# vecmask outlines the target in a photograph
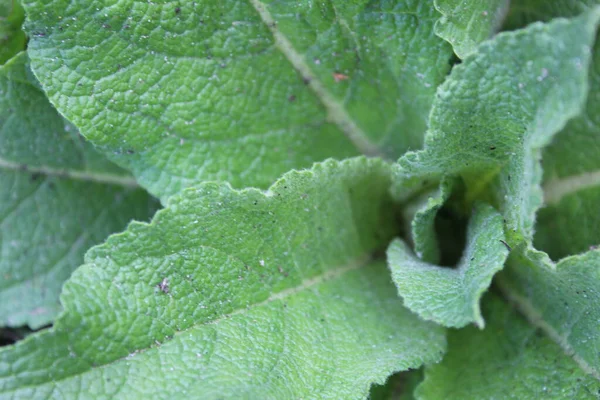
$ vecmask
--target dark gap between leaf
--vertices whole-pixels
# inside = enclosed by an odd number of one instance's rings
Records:
[[[453,206],[452,198],[437,213],[434,224],[435,230],[440,252],[440,266],[456,268],[466,247],[466,241],[468,218],[458,208]]]
[[[30,334],[36,332],[26,327],[21,327],[19,328],[0,328],[0,347],[5,346],[11,345],[23,339]],[[48,327],[44,327],[43,330]]]

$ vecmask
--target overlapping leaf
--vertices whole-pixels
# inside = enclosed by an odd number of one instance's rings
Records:
[[[458,399],[462,400],[511,399],[526,400],[549,399],[597,399],[600,388],[600,383],[593,377],[581,370],[575,362],[562,352],[561,348],[530,325],[512,309],[495,296],[490,296],[484,303],[484,309],[488,323],[485,330],[479,332],[473,327],[449,332],[449,351],[441,363],[426,368],[424,381],[417,390],[416,397],[421,400]]]
[[[110,237],[106,243],[87,252],[85,265],[79,268],[65,286],[61,298],[65,309],[52,330],[30,337],[11,348],[0,350],[0,394],[36,398],[58,393],[66,397],[86,396],[120,398],[179,398],[191,393],[200,398],[288,398],[295,397],[360,398],[367,395],[371,383],[383,383],[392,372],[439,360],[445,344],[443,328],[421,320],[403,308],[383,264],[372,258],[396,232],[393,203],[389,195],[390,166],[380,161],[360,158],[341,162],[329,161],[315,166],[312,170],[287,174],[266,192],[250,189],[239,192],[224,184],[205,184],[170,199],[168,207],[157,214],[151,224],[132,223],[124,233]]]
[[[509,251],[502,243],[504,238],[502,216],[489,205],[481,205],[476,208],[469,226],[467,236],[467,247],[456,269],[441,267],[424,262],[415,256],[405,243],[398,239],[392,242],[388,251],[388,264],[399,293],[407,307],[426,320],[431,320],[448,327],[462,327],[470,323],[475,323],[482,329],[484,324],[479,305],[480,298],[489,286],[495,273],[502,269]]]
[[[435,89],[449,71],[450,46],[432,32],[438,15],[428,1],[395,2],[358,0],[354,1],[238,1],[166,3],[128,1],[108,5],[100,0],[73,5],[51,0],[26,1],[32,66],[54,105],[113,160],[132,170],[139,182],[163,199],[185,187],[204,180],[227,180],[233,185],[266,187],[284,172],[329,157],[341,158],[363,153],[398,157],[403,151],[420,147]]]
[[[535,244],[555,259],[561,259],[556,265],[544,253],[529,248],[512,255],[508,268],[500,281],[506,294],[517,303],[533,324],[540,327],[557,341],[587,371],[600,378],[600,339],[597,333],[600,327],[600,254],[593,248],[599,243],[597,201],[600,193],[598,185],[598,127],[596,123],[600,85],[598,70],[600,66],[600,45],[596,42],[593,65],[590,71],[590,90],[584,112],[578,117],[569,122],[543,154],[545,181],[544,192],[547,205],[540,211],[536,228]]]
[[[1,241],[0,278],[0,326],[16,326],[27,324],[34,328],[49,323],[60,309],[58,298],[63,283],[75,268],[82,263],[84,253],[89,247],[102,241],[111,233],[123,229],[131,219],[147,220],[158,205],[140,189],[136,188],[132,178],[97,154],[53,108],[40,90],[29,69],[26,55],[22,53],[0,68],[0,235]]]
[[[546,24],[537,23],[519,31],[500,34],[493,40],[483,44],[476,55],[454,69],[450,77],[440,88],[431,116],[431,128],[427,135],[425,149],[416,153],[409,153],[400,159],[399,175],[403,184],[415,186],[423,177],[434,178],[447,174],[461,174],[468,185],[467,198],[483,197],[489,187],[488,198],[499,206],[506,220],[507,241],[516,247],[524,238],[531,239],[535,212],[542,203],[540,151],[565,124],[582,110],[588,90],[588,71],[600,10],[596,9],[572,20],[556,20]]]
[[[435,24],[435,33],[453,45],[454,52],[462,59],[474,52],[478,44],[492,36],[499,29],[508,10],[509,0],[435,0],[435,7],[442,14],[442,18]]]
[[[501,281],[505,292],[518,302],[529,319],[548,333],[577,361],[584,371],[598,375],[597,341],[598,315],[591,302],[578,302],[574,296],[583,293],[596,297],[597,265],[594,253],[562,261],[556,268],[547,256],[531,247],[535,212],[542,203],[541,177],[542,171],[539,161],[542,147],[574,117],[582,111],[588,91],[588,73],[599,13],[597,8],[570,20],[558,19],[546,24],[536,23],[522,30],[498,35],[495,39],[480,46],[478,52],[454,70],[450,78],[440,89],[440,102],[434,105],[431,124],[432,130],[426,139],[426,150],[408,155],[401,160],[400,174],[409,184],[424,176],[433,177],[456,173],[462,175],[468,186],[467,198],[487,198],[499,206],[504,217],[507,240],[513,249],[508,270]]]
[[[549,253],[556,260],[569,255],[586,251],[592,246],[600,244],[598,229],[600,225],[600,214],[595,209],[600,198],[600,116],[598,112],[600,108],[600,43],[597,42],[594,49],[593,64],[589,74],[590,86],[586,106],[581,115],[569,122],[565,128],[557,134],[554,140],[543,152],[544,172],[544,197],[546,205],[538,216],[536,228],[536,246]]]

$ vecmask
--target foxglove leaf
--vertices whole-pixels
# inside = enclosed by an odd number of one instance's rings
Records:
[[[596,210],[600,195],[600,116],[598,112],[600,108],[600,43],[597,42],[594,49],[593,62],[589,77],[590,88],[585,109],[578,117],[569,122],[565,128],[557,134],[554,140],[543,152],[544,170],[544,193],[545,207],[541,209],[537,219],[535,241],[536,247],[548,252],[552,258],[556,260],[569,255],[584,252],[595,246],[600,244],[598,229],[600,225],[600,214]]]
[[[98,0],[74,6],[57,0],[26,0],[32,66],[54,105],[113,160],[132,171],[140,183],[162,199],[202,180],[227,180],[235,187],[248,186],[266,187],[284,172],[330,157],[342,158],[361,153],[395,158],[408,149],[420,148],[436,86],[443,80],[450,67],[451,47],[432,32],[438,14],[428,1],[401,2],[336,0],[327,2],[208,0],[182,3],[130,2],[110,4]]]
[[[435,31],[437,35],[451,43],[457,56],[463,59],[474,52],[479,43],[490,38],[499,29],[508,10],[509,0],[435,0],[435,7],[443,15],[435,26]]]
[[[444,205],[449,198],[455,185],[453,180],[448,179],[442,182],[437,190],[425,192],[403,207],[403,214],[405,221],[409,223],[407,229],[411,234],[410,238],[413,250],[417,257],[428,263],[436,264],[440,262],[440,243],[438,242],[435,221],[439,211]]]
[[[593,377],[581,370],[575,362],[565,355],[559,347],[539,331],[532,327],[515,311],[495,296],[489,296],[484,303],[484,309],[488,323],[486,330],[478,331],[473,327],[449,332],[449,351],[441,363],[426,368],[424,382],[417,388],[416,397],[421,400],[454,399],[466,400],[507,399],[532,400],[542,399],[596,399],[600,390],[600,383]]]
[[[393,242],[388,251],[388,263],[392,273],[392,277],[406,306],[426,320],[431,320],[448,327],[462,327],[472,322],[483,328],[484,324],[479,305],[480,298],[489,286],[495,273],[502,269],[508,253],[504,240],[502,216],[489,205],[481,205],[476,208],[469,225],[467,236],[467,247],[456,269],[441,267],[429,264],[416,257],[404,242],[398,239]]]
[[[536,225],[535,246],[549,253],[552,258],[559,261],[556,265],[545,253],[526,246],[520,246],[510,257],[507,270],[500,276],[501,289],[513,300],[532,323],[546,332],[559,343],[566,353],[572,356],[582,368],[600,378],[600,357],[597,350],[600,346],[597,333],[600,328],[600,282],[599,278],[600,258],[597,250],[593,250],[599,242],[597,228],[598,216],[596,204],[599,197],[598,174],[600,148],[598,144],[597,112],[599,101],[600,80],[598,73],[600,66],[600,44],[596,42],[593,55],[593,65],[589,73],[590,88],[585,108],[581,115],[570,121],[543,152],[544,170],[544,198],[546,205],[540,211]]]
[[[438,179],[444,175],[462,175],[467,185],[467,198],[476,198],[489,189],[506,220],[508,242],[515,244],[523,237],[531,238],[535,211],[542,203],[542,194],[539,185],[541,179],[540,150],[569,120],[580,112],[584,104],[588,86],[588,71],[600,10],[597,8],[581,16],[570,20],[560,19],[545,24],[537,23],[519,31],[502,33],[479,47],[477,53],[455,68],[446,82],[440,87],[430,118],[430,129],[426,137],[425,149],[415,153],[409,153],[400,159],[398,191],[404,193],[407,187],[415,187],[423,178]]]
[[[0,262],[0,326],[18,326],[26,324],[33,328],[48,324],[60,310],[58,298],[62,285],[74,269],[82,263],[84,253],[89,247],[102,241],[111,233],[122,230],[131,219],[147,220],[159,205],[137,186],[133,178],[106,160],[78,135],[77,131],[55,111],[39,88],[29,69],[26,55],[21,53],[0,68],[0,233],[2,253]]]
[[[393,202],[389,194],[391,167],[380,160],[359,158],[341,162],[327,161],[307,171],[288,173],[266,192],[253,189],[237,191],[225,184],[207,183],[171,198],[166,209],[159,211],[150,224],[132,223],[124,233],[109,237],[106,243],[87,252],[86,262],[65,285],[61,298],[65,310],[51,330],[30,337],[13,347],[0,350],[0,395],[45,397],[54,392],[68,398],[79,396],[121,398],[143,397],[178,398],[191,394],[200,398],[365,398],[372,383],[382,384],[391,373],[439,360],[445,345],[444,329],[415,316],[402,306],[382,262],[373,258],[396,233]]]

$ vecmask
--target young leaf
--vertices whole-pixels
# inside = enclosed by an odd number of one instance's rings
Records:
[[[514,244],[522,237],[531,237],[535,212],[541,203],[542,194],[538,187],[541,180],[541,168],[538,161],[540,150],[569,120],[581,111],[587,91],[587,78],[591,49],[595,38],[600,9],[596,8],[582,16],[568,20],[558,19],[546,24],[537,23],[519,31],[502,33],[480,46],[475,54],[453,70],[448,80],[440,87],[432,112],[424,150],[414,153],[408,153],[400,159],[398,190],[406,192],[407,185],[415,188],[425,178],[439,178],[444,175],[461,174],[467,184],[468,192],[467,197],[476,198],[493,183],[497,203],[507,222],[507,239]]]
[[[0,68],[0,233],[2,248],[0,269],[0,326],[19,326],[25,324],[37,328],[50,322],[60,309],[58,298],[63,283],[83,260],[83,254],[89,247],[102,241],[112,232],[122,230],[132,218],[146,220],[158,206],[143,190],[135,189],[135,180],[94,152],[89,144],[83,142],[73,127],[54,110],[38,87],[29,70],[26,53],[21,53]]]
[[[467,239],[467,246],[457,269],[435,266],[422,261],[414,255],[405,243],[399,239],[395,240],[388,250],[388,264],[399,293],[407,307],[426,320],[431,320],[448,327],[462,327],[473,322],[483,329],[484,321],[480,313],[479,301],[484,292],[488,288],[495,273],[501,270],[508,254],[508,250],[503,243],[504,237],[502,216],[489,205],[479,205],[475,210],[468,228]]]
[[[600,383],[582,370],[554,343],[528,324],[512,309],[495,296],[489,296],[483,304],[488,324],[485,330],[479,331],[472,327],[468,327],[462,330],[449,332],[449,351],[441,363],[425,367],[425,381],[417,388],[416,397],[421,400],[454,399],[466,400],[503,399],[535,400],[540,399],[596,399],[600,390]]]
[[[132,170],[139,182],[163,200],[182,188],[204,180],[226,180],[236,187],[245,186],[266,187],[287,170],[309,166],[314,162],[330,157],[342,158],[362,153],[397,157],[409,148],[420,148],[435,89],[450,68],[451,46],[433,34],[433,25],[438,16],[427,0],[395,4],[385,1],[334,1],[317,3],[290,1],[202,1],[181,3],[111,4],[98,0],[75,6],[59,1],[27,0],[26,5],[33,68],[56,108],[79,127],[82,133],[117,163]]]
[[[25,49],[26,41],[26,37],[21,28],[23,21],[25,17],[23,9],[18,0],[0,0],[0,65],[5,63],[16,54]]]
[[[593,55],[593,66],[590,71],[590,88],[586,106],[581,115],[570,121],[564,129],[558,133],[554,140],[543,152],[544,172],[544,198],[546,205],[538,214],[535,241],[537,247],[549,253],[552,258],[556,260],[569,255],[586,251],[591,247],[600,244],[598,229],[600,225],[600,215],[597,211],[597,205],[600,201],[600,143],[600,116],[598,112],[600,108],[600,42],[596,42]]]
[[[454,51],[459,58],[463,59],[475,51],[476,47],[483,41],[489,38],[499,29],[508,10],[509,0],[435,0],[435,7],[442,15],[435,25],[435,33],[452,44]]]
[[[0,354],[0,394],[35,397],[56,393],[69,397],[84,392],[91,397],[129,398],[134,397],[180,398],[190,393],[202,398],[307,398],[365,398],[372,383],[383,383],[390,373],[439,360],[446,343],[443,328],[421,320],[403,307],[382,263],[372,258],[396,233],[394,206],[389,191],[391,166],[379,160],[359,158],[342,162],[328,161],[305,171],[288,173],[265,193],[255,189],[236,191],[226,184],[207,183],[171,198],[167,208],[158,212],[151,224],[132,223],[123,234],[111,236],[106,243],[87,252],[86,261],[65,285],[61,299],[65,309],[51,330],[30,337]]]
[[[435,264],[440,262],[440,249],[435,228],[435,220],[438,212],[450,196],[455,185],[454,180],[448,179],[440,183],[439,188],[434,192],[426,192],[404,206],[403,211],[404,219],[410,223],[409,231],[410,230],[413,249],[418,258],[428,263]]]
[[[500,275],[503,291],[516,302],[531,322],[545,331],[553,338],[586,370],[600,378],[600,356],[597,350],[600,346],[600,340],[597,335],[600,318],[600,257],[597,250],[563,259],[555,265],[546,254],[529,248],[522,248],[511,255],[506,272]],[[598,129],[596,123],[600,82],[597,71],[600,66],[600,45],[597,41],[594,52],[593,66],[590,70],[590,90],[585,109],[580,116],[570,121],[564,129],[558,133],[551,145],[544,150],[545,198],[547,205],[539,214],[535,238],[538,245],[555,259],[581,252],[598,243],[597,225],[598,173]]]

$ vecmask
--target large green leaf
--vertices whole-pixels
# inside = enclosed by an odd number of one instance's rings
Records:
[[[462,175],[468,186],[467,198],[486,196],[499,207],[504,217],[507,241],[513,250],[502,280],[504,291],[519,303],[530,320],[550,334],[585,370],[600,376],[596,339],[598,315],[593,303],[577,303],[569,293],[596,293],[597,264],[591,255],[583,261],[578,258],[567,260],[555,267],[546,254],[531,248],[535,213],[542,202],[540,157],[542,149],[569,121],[583,110],[589,86],[589,67],[600,9],[595,8],[574,19],[558,19],[546,24],[536,23],[520,31],[504,33],[481,45],[475,55],[453,70],[451,77],[440,89],[440,102],[435,104],[432,111],[431,130],[427,137],[425,151],[410,154],[401,160],[400,175],[408,185],[416,183],[424,176],[435,178],[448,173]],[[567,299],[563,302],[563,290]]]
[[[421,400],[457,399],[462,400],[512,399],[525,400],[552,399],[597,399],[600,392],[600,383],[593,377],[585,373],[552,341],[530,325],[512,309],[495,296],[489,296],[484,303],[484,310],[488,324],[485,330],[479,331],[472,327],[450,332],[448,353],[441,363],[427,367],[425,371],[425,381],[417,388],[416,397]]]
[[[467,246],[456,269],[441,267],[429,264],[416,257],[404,242],[398,239],[393,242],[388,250],[388,264],[399,293],[407,307],[426,320],[431,320],[448,327],[462,327],[470,323],[475,323],[482,329],[484,324],[479,305],[480,298],[489,286],[495,273],[502,269],[508,253],[503,241],[504,237],[502,216],[489,205],[479,205],[475,210],[468,228],[467,239]]]
[[[453,45],[454,52],[462,59],[474,52],[479,43],[491,37],[499,28],[508,10],[509,0],[435,0],[435,7],[442,14],[442,18],[435,24],[435,33]]]
[[[597,350],[600,346],[598,335],[600,316],[600,257],[597,251],[584,252],[599,243],[597,202],[600,195],[598,174],[600,149],[598,142],[599,131],[597,125],[600,83],[600,43],[596,42],[589,74],[590,87],[586,105],[581,115],[570,121],[543,152],[544,172],[544,199],[546,204],[537,216],[535,244],[555,259],[563,259],[555,265],[546,254],[523,246],[511,255],[506,272],[502,274],[499,282],[504,292],[518,304],[521,310],[531,322],[549,334],[586,370],[600,378],[600,356]],[[583,254],[566,257],[578,253]]]
[[[163,199],[185,187],[204,180],[227,180],[234,186],[267,186],[289,169],[309,166],[315,161],[364,153],[397,157],[408,149],[420,148],[435,90],[450,68],[451,47],[432,32],[437,14],[428,1],[391,2],[382,0],[281,1],[239,0],[173,3],[125,1],[109,5],[99,0],[73,5],[57,0],[26,1],[30,47],[33,68],[56,108],[79,127],[83,135],[105,150],[109,157],[132,171],[142,185]]]
[[[600,200],[600,104],[600,42],[596,42],[593,55],[593,66],[590,70],[590,87],[586,106],[581,115],[569,122],[565,128],[557,134],[554,140],[543,152],[544,172],[544,197],[546,205],[540,212],[537,219],[535,240],[536,247],[548,252],[552,258],[557,260],[568,255],[586,251],[592,246],[600,244],[598,229],[600,225],[600,213],[596,211]]]
[[[342,162],[328,161],[305,171],[288,173],[266,192],[253,189],[237,191],[226,184],[207,183],[171,198],[167,208],[157,213],[151,224],[132,223],[126,232],[110,237],[106,243],[87,252],[86,262],[65,285],[61,299],[65,309],[51,330],[29,337],[12,348],[0,350],[0,394],[36,398],[58,393],[69,399],[83,394],[97,398],[180,398],[192,393],[199,398],[365,398],[372,383],[383,383],[392,372],[439,360],[445,345],[444,329],[423,321],[403,308],[382,262],[373,259],[396,233],[394,206],[389,194],[391,167],[380,160],[359,158]]]
[[[432,111],[424,151],[408,153],[400,159],[398,192],[406,192],[407,185],[419,190],[423,180],[434,181],[444,175],[461,174],[467,185],[469,199],[479,197],[489,188],[507,221],[508,240],[512,243],[523,237],[531,237],[535,212],[542,201],[541,182],[540,149],[573,117],[581,111],[588,88],[587,75],[600,9],[595,9],[582,16],[568,20],[559,19],[546,24],[536,23],[520,31],[502,33],[479,47],[477,53],[455,68],[447,81],[440,87]]]
[[[8,60],[21,51],[25,49],[26,42],[26,38],[25,34],[21,28],[25,17],[23,9],[18,0],[0,0],[0,65],[4,64]]]
[[[136,188],[134,180],[95,152],[53,108],[38,87],[29,70],[26,54],[22,53],[0,68],[0,241],[1,245],[0,272],[0,326],[16,326],[27,324],[34,328],[49,323],[60,309],[58,298],[63,283],[75,268],[82,263],[84,252],[91,246],[100,242],[113,232],[122,230],[132,218],[146,220],[158,206],[145,192]]]
[[[533,325],[539,327],[558,343],[584,370],[600,379],[600,337],[598,333],[600,326],[600,253],[596,250],[563,259],[555,266],[544,253],[531,250],[512,253],[507,267],[499,277],[498,282],[504,293],[514,302]]]

